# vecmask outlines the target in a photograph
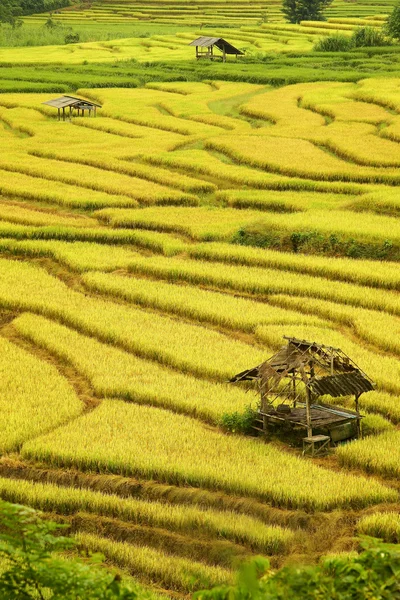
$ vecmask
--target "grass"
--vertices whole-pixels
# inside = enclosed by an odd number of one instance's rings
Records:
[[[379,538],[388,543],[398,543],[400,538],[400,519],[398,514],[394,512],[380,512],[364,516],[357,522],[357,532],[362,535],[367,535],[373,537]]]
[[[338,449],[338,458],[341,465],[351,468],[356,467],[371,473],[376,473],[388,477],[397,477],[399,473],[398,448],[398,431],[389,431],[368,440],[358,440]]]
[[[247,515],[240,515],[227,511],[222,511],[150,501],[139,499],[123,499],[116,495],[69,487],[61,487],[51,484],[36,483],[23,480],[0,478],[0,496],[8,501],[28,505],[43,511],[54,511],[62,515],[72,515],[83,511],[107,517],[112,517],[131,524],[168,529],[186,534],[196,532],[201,537],[214,539],[214,537],[232,541],[246,546],[254,550],[272,554],[286,552],[295,538],[291,530],[274,525],[269,525]]]
[[[188,414],[211,423],[218,423],[224,413],[234,410],[241,412],[255,400],[254,396],[250,396],[240,389],[222,384],[203,381],[158,365],[154,362],[142,359],[116,348],[80,334],[63,326],[38,316],[25,314],[12,322],[18,332],[39,346],[43,347],[74,366],[76,370],[88,379],[97,397],[117,397],[140,404],[148,404]]]
[[[123,542],[116,542],[90,534],[81,533],[76,535],[76,539],[80,545],[92,552],[102,552],[111,562],[123,568],[133,575],[139,575],[168,588],[189,593],[203,587],[207,588],[220,584],[233,582],[233,572],[222,567],[207,566],[198,562],[179,557],[175,557],[146,546],[136,546]]]
[[[1,496],[54,513],[72,524],[83,547],[104,552],[106,559],[154,586],[182,596],[199,587],[232,580],[231,560],[256,552],[273,555],[273,566],[317,553],[348,549],[355,527],[354,510],[362,510],[357,531],[397,541],[398,524],[392,512],[399,493],[381,479],[397,476],[400,374],[398,182],[399,100],[398,94],[399,46],[331,53],[310,51],[317,41],[336,31],[349,37],[358,24],[380,27],[392,1],[379,8],[336,0],[327,11],[328,22],[283,23],[278,4],[205,5],[160,3],[145,5],[95,0],[91,6],[74,7],[53,16],[59,25],[51,32],[43,27],[47,15],[30,16],[19,31],[2,27],[0,47],[0,140],[5,150],[0,157],[0,309],[5,311],[3,332],[14,344],[0,337],[4,390],[0,390],[3,418]],[[293,335],[341,347],[373,378],[377,389],[360,397],[365,439],[341,446],[330,460],[306,461],[285,444],[225,433],[218,427],[224,413],[243,412],[257,397],[225,381],[237,372],[260,363],[282,345],[282,335]],[[189,42],[200,35],[224,36],[247,52],[245,58],[223,64],[195,60]],[[95,120],[72,115],[72,121],[58,122],[55,111],[42,104],[58,93],[71,93],[103,104]],[[85,412],[68,380],[93,400]],[[78,44],[63,44],[68,27],[82,34]],[[353,408],[354,398],[338,399],[344,407]],[[354,469],[367,471],[368,478],[350,473]]]
[[[57,466],[73,466],[86,470],[119,473],[125,475],[139,475],[175,484],[182,484],[222,490],[263,499],[282,506],[327,509],[340,506],[364,506],[370,503],[395,500],[398,494],[375,481],[369,481],[367,487],[363,478],[325,470],[278,450],[272,446],[210,430],[193,419],[156,408],[125,403],[115,400],[104,401],[95,410],[63,428],[25,444],[22,451],[22,456]],[[85,442],[90,431],[96,431],[89,445]],[[157,435],[152,425],[157,422]],[[141,453],[136,452],[139,444]]]
[[[2,286],[0,286],[0,305],[15,310],[28,310],[54,318],[69,325],[83,333],[96,336],[104,342],[119,346],[144,358],[154,360],[163,364],[201,377],[224,381],[230,377],[232,372],[243,370],[247,364],[259,364],[263,356],[263,349],[229,337],[219,332],[136,308],[108,302],[101,299],[87,297],[82,293],[71,290],[63,283],[40,268],[19,262],[3,260],[0,263],[2,274]],[[226,364],[225,357],[230,355],[230,363]],[[26,294],[26,289],[30,289],[30,295]],[[202,350],[208,348],[207,354]]]
[[[117,275],[96,272],[85,275],[83,281],[89,289],[114,296],[145,307],[152,307],[174,315],[181,316],[196,321],[202,321],[228,328],[251,333],[261,324],[274,323],[300,323],[323,326],[325,323],[317,317],[301,316],[295,311],[290,311],[251,300],[204,290],[190,286]]]
[[[56,428],[81,414],[83,410],[83,405],[76,395],[72,387],[61,375],[54,366],[43,361],[4,339],[0,338],[1,355],[0,366],[1,374],[0,403],[1,411],[0,448],[2,453],[17,450],[24,441]]]

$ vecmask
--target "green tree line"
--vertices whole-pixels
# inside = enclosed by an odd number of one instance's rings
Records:
[[[7,23],[11,25],[14,25],[20,17],[37,13],[55,10],[70,5],[70,0],[0,0],[0,23]]]

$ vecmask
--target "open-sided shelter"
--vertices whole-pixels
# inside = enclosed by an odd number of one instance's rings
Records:
[[[285,337],[287,343],[273,356],[261,364],[238,374],[229,381],[233,383],[252,380],[258,383],[260,394],[260,405],[259,414],[262,430],[266,433],[269,426],[281,422],[294,426],[304,427],[307,431],[307,439],[313,440],[313,429],[328,431],[330,441],[335,442],[359,435],[360,429],[359,396],[363,393],[374,389],[374,383],[341,349],[291,337]],[[355,412],[343,408],[318,402],[318,398],[327,395],[334,398],[352,395],[355,400]]]
[[[236,48],[231,44],[222,38],[201,36],[188,45],[196,47],[196,59],[203,59],[216,60],[222,59],[223,62],[226,62],[226,55],[235,55],[236,57],[244,54],[244,52]],[[223,54],[214,54],[214,50],[216,48]]]
[[[96,117],[96,109],[102,107],[100,105],[88,100],[67,95],[65,95],[58,98],[44,102],[44,104],[58,109],[58,120],[62,120],[65,121],[66,115],[66,109],[69,109],[69,119],[72,115],[72,110],[76,110],[78,115],[85,116],[85,111],[87,111],[89,116],[92,114]]]

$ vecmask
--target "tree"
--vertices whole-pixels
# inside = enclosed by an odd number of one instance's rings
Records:
[[[318,20],[316,21],[324,20],[323,11],[331,4],[332,0],[283,0],[282,9],[286,19],[291,23],[295,23],[297,24],[304,20]]]
[[[241,567],[236,586],[222,586],[210,590],[197,592],[194,596],[194,600],[362,600],[400,600],[400,550],[397,544],[384,544],[374,538],[364,538],[360,543],[364,551],[359,554],[326,559],[318,566],[300,567],[294,566],[284,567],[274,574],[270,574],[268,559],[260,558]]]
[[[20,6],[14,2],[10,0],[1,0],[0,5],[0,23],[10,24],[13,28],[20,23],[20,19],[18,18],[22,13]]]
[[[136,600],[137,593],[121,582],[119,576],[93,563],[99,562],[100,558],[95,556],[91,565],[77,559],[66,559],[57,553],[72,549],[76,542],[59,534],[59,530],[66,527],[53,522],[42,520],[36,511],[27,507],[0,501],[0,599],[12,600]]]
[[[397,4],[389,16],[387,21],[386,28],[387,34],[396,39],[400,39],[400,4]]]

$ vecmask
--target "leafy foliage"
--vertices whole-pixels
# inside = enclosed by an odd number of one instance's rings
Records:
[[[69,5],[69,0],[1,0],[0,7],[0,23],[8,23],[14,27],[19,21],[20,16],[33,14],[64,7]]]
[[[254,424],[256,413],[255,409],[249,406],[241,413],[237,411],[232,413],[225,413],[221,418],[221,426],[228,431],[233,433],[248,434],[252,433],[252,428]]]
[[[384,35],[382,31],[374,27],[361,27],[356,29],[352,35],[351,39],[353,46],[357,48],[364,47],[374,47],[391,45],[391,40]]]
[[[37,512],[30,508],[0,501],[0,558],[2,570],[0,577],[0,597],[9,600],[80,600],[115,599],[133,600],[138,596],[131,588],[121,583],[118,575],[113,575],[109,571],[93,566],[93,562],[99,562],[100,556],[92,558],[92,564],[86,564],[79,560],[66,560],[56,554],[71,549],[76,543],[69,538],[59,535],[58,531],[66,526],[42,520]]]
[[[389,16],[386,26],[387,33],[392,37],[396,39],[400,39],[400,4],[397,4],[394,8],[392,12]]]
[[[283,0],[282,11],[287,21],[297,24],[305,20],[311,20],[313,21],[324,20],[323,11],[331,4],[332,0]]]
[[[392,40],[384,34],[384,32],[374,27],[357,27],[350,37],[340,34],[336,34],[322,38],[315,44],[314,49],[315,51],[326,52],[340,52],[349,51],[356,48],[373,47],[389,46],[392,44]]]
[[[321,38],[315,45],[314,50],[318,52],[344,52],[350,50],[352,47],[351,39],[349,37],[342,34],[335,34]]]
[[[193,600],[284,600],[291,598],[298,600],[315,600],[331,598],[337,600],[358,600],[362,598],[370,598],[376,600],[394,600],[400,598],[400,551],[397,545],[384,544],[372,538],[365,538],[361,541],[362,553],[354,557],[349,555],[326,559],[320,565],[299,568],[293,566],[285,567],[272,575],[268,572],[269,564],[266,559],[258,558],[253,562],[242,566],[235,586],[223,586],[207,591],[199,591],[195,595]]]

